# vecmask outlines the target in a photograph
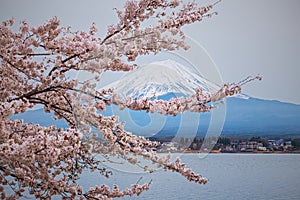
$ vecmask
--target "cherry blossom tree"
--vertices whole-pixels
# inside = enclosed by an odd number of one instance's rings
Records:
[[[116,184],[111,188],[101,182],[97,185],[85,191],[77,181],[84,170],[88,170],[110,178],[112,174],[94,154],[100,154],[110,156],[118,155],[132,164],[138,164],[137,156],[150,161],[158,167],[179,173],[188,180],[202,184],[206,183],[207,179],[187,168],[179,159],[171,161],[171,155],[159,155],[150,148],[155,147],[159,144],[124,130],[124,124],[118,121],[118,116],[102,116],[99,111],[104,111],[107,105],[116,104],[123,108],[156,112],[166,115],[176,115],[185,111],[198,112],[207,112],[214,107],[206,103],[218,101],[226,97],[241,92],[241,85],[260,77],[250,77],[236,84],[226,84],[215,94],[205,93],[199,88],[193,96],[174,98],[168,101],[144,99],[120,98],[113,89],[103,90],[98,89],[91,79],[80,81],[69,74],[76,72],[86,71],[92,74],[94,80],[98,81],[101,74],[105,71],[126,71],[133,70],[137,67],[135,63],[136,58],[142,55],[155,54],[163,50],[171,51],[180,48],[189,48],[184,42],[183,26],[197,22],[216,14],[212,9],[218,2],[202,7],[193,2],[189,3],[183,3],[177,0],[127,0],[123,10],[116,10],[119,20],[117,24],[109,26],[106,35],[102,37],[97,37],[97,28],[95,24],[91,26],[88,32],[80,31],[73,32],[69,27],[61,27],[59,19],[55,17],[38,27],[31,27],[26,20],[16,25],[13,19],[2,22],[0,29],[0,165],[0,193],[2,199],[14,199],[22,197],[26,192],[36,198],[47,199],[59,194],[62,198],[95,199],[110,199],[127,195],[138,195],[149,188],[151,181],[140,185],[135,183],[122,191]],[[46,113],[53,112],[57,119],[63,119],[68,123],[68,128],[64,129],[53,126],[42,126],[38,124],[26,123],[21,120],[12,120],[10,116],[27,111],[37,105],[42,105]],[[92,130],[97,130],[100,134],[105,143],[99,141]],[[146,166],[141,166],[150,173],[154,170]],[[8,194],[5,189],[10,188],[14,194]]]

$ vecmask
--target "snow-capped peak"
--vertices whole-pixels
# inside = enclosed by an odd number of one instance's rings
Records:
[[[189,96],[195,93],[195,89],[201,87],[204,92],[216,92],[220,87],[213,83],[203,78],[202,76],[195,73],[190,69],[173,60],[165,60],[151,63],[147,65],[140,67],[128,73],[119,80],[108,85],[104,88],[114,88],[116,92],[121,95],[135,97],[148,97],[150,98],[156,96],[156,97],[164,95],[171,93],[181,96]]]

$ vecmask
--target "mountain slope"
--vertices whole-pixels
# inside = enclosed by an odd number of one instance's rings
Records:
[[[254,98],[245,99],[235,98],[227,98],[227,110],[226,119],[224,127],[224,131],[234,133],[247,133],[245,132],[254,133],[265,133],[274,134],[278,133],[285,134],[283,133],[292,134],[300,134],[300,105],[299,105],[272,100],[266,100]]]
[[[276,101],[251,98],[246,99],[242,98],[231,97],[226,100],[226,116],[224,126],[222,132],[223,135],[250,135],[279,134],[300,134],[300,105]],[[154,118],[159,116],[154,114],[152,120],[150,114],[143,111],[130,111],[126,109],[122,111],[119,111],[117,106],[113,105],[108,107],[104,115],[117,114],[121,116],[119,120],[127,122],[125,128],[139,135],[151,136],[156,134],[157,137],[172,136],[178,134],[189,136],[190,130],[194,128],[194,121],[197,120],[199,121],[197,136],[204,136],[209,126],[211,114],[209,113],[203,113],[196,115],[192,113],[185,113],[185,119],[184,124],[181,124],[182,118],[180,114],[176,117],[168,116],[165,118]],[[42,108],[38,110],[35,110],[13,116],[14,119],[22,119],[27,122],[38,123],[44,126],[47,126],[55,124],[59,127],[66,127],[66,123],[62,120],[56,121],[52,119],[53,114],[45,114]],[[155,126],[154,120],[162,121],[163,125],[162,127],[151,127],[151,124]],[[179,133],[179,130],[184,132]]]

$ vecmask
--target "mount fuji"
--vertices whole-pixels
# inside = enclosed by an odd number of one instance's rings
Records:
[[[128,96],[137,98],[146,97],[150,98],[154,96],[158,98],[165,95],[172,94],[180,96],[189,96],[193,94],[198,87],[202,88],[204,92],[216,92],[220,87],[199,75],[195,70],[187,68],[179,63],[172,60],[163,60],[165,61],[154,62],[144,66],[142,66],[128,73],[123,77],[119,80],[108,85],[104,88],[115,88],[116,93],[123,96],[127,97]]]
[[[226,112],[223,112],[225,121],[222,130],[222,135],[300,135],[300,105],[282,102],[274,100],[267,100],[255,98],[242,94],[232,97],[227,98],[224,105],[219,102],[219,107],[226,106]],[[212,93],[218,90],[220,86],[206,79],[191,69],[172,60],[164,60],[166,61],[155,62],[138,68],[128,73],[119,80],[104,87],[105,88],[114,88],[116,93],[124,97],[140,98],[145,97],[168,100],[173,97],[180,96],[189,96],[193,94],[196,88],[201,87],[203,91]],[[196,136],[202,137],[206,134],[213,116],[211,113],[192,113],[188,112],[175,116],[162,116],[158,114],[150,114],[143,111],[132,111],[127,109],[120,111],[116,105],[108,106],[104,115],[110,115],[115,114],[119,116],[121,121],[126,121],[125,129],[139,135],[161,137],[172,136],[180,134],[189,138],[191,132],[196,132]],[[47,115],[40,109],[13,116],[13,118],[23,119],[26,121],[43,125],[52,125],[53,123],[60,127],[66,126],[65,121],[53,121],[51,114]]]
[[[206,79],[191,69],[172,60],[166,60],[149,64],[132,71],[119,80],[109,85],[108,87],[113,87],[117,93],[125,97],[129,96],[134,98],[151,97],[167,100],[173,97],[182,96],[188,96],[193,94],[196,88],[201,87],[205,93],[213,93],[220,89],[220,86]],[[225,119],[222,134],[227,135],[235,135],[248,134],[252,135],[261,134],[300,134],[300,105],[285,103],[273,100],[268,100],[253,98],[244,94],[240,94],[226,99],[226,112],[220,113],[225,115]],[[146,135],[155,133],[157,137],[172,136],[182,131],[185,136],[190,133],[195,125],[194,121],[198,119],[197,135],[202,136],[206,134],[211,122],[212,117],[211,113],[203,113],[197,114],[188,112],[175,117],[171,116],[164,118],[160,118],[157,120],[164,120],[164,125],[156,129],[152,127],[159,123],[155,121],[155,117],[143,111],[118,111],[117,106],[113,106],[106,112],[112,114],[114,113],[120,115],[122,120],[127,121],[126,128],[137,134],[142,132]],[[219,102],[219,107],[223,106]]]

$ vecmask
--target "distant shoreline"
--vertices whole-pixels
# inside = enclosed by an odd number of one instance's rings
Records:
[[[296,151],[253,151],[245,152],[247,151],[230,152],[226,152],[218,151],[214,150],[209,152],[205,151],[195,150],[185,150],[183,151],[170,151],[170,153],[187,153],[185,154],[194,153],[205,153],[222,154],[300,154],[300,150]],[[169,153],[169,151],[158,151],[158,153]]]

